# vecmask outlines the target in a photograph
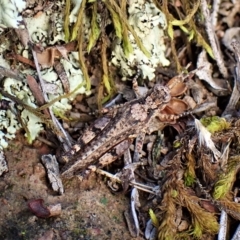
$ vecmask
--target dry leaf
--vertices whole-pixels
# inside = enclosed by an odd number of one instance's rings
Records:
[[[36,52],[38,63],[44,68],[52,67],[54,64],[54,60],[56,59],[60,59],[58,58],[63,57],[68,60],[67,53],[76,50],[76,42],[71,42],[61,46],[55,46],[46,48],[44,51],[40,52]]]
[[[216,81],[216,80],[212,78],[212,64],[208,61],[206,52],[204,49],[199,55],[197,63],[197,66],[199,70],[196,73],[196,74],[199,78],[200,79],[205,81],[213,88],[219,90],[227,90],[225,87],[226,84],[224,80],[220,81]]]

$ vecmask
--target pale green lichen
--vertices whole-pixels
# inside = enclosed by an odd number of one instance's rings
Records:
[[[120,39],[116,40],[113,52],[112,53],[113,56],[112,61],[113,64],[120,67],[121,74],[125,77],[133,76],[134,72],[134,68],[140,68],[142,72],[143,78],[147,78],[151,80],[155,77],[154,73],[155,69],[158,65],[167,66],[171,63],[166,59],[165,54],[166,47],[164,44],[164,29],[166,28],[167,24],[165,16],[156,6],[153,2],[147,2],[139,0],[129,0],[129,6],[128,10],[129,16],[128,21],[142,42],[147,51],[151,53],[150,57],[146,56],[139,48],[136,43],[135,39],[131,33],[129,33],[129,37],[131,44],[133,48],[133,52],[128,54],[128,56],[125,55],[122,46],[122,42]]]
[[[60,98],[64,94],[62,83],[59,78],[53,67],[41,70],[41,75],[45,82],[47,91],[46,91],[49,101],[59,98],[59,99],[49,107],[52,108],[53,112],[58,114],[58,116],[64,116],[66,111],[71,109],[70,101],[74,99],[77,94],[82,93],[82,94],[86,93],[86,89],[82,83],[84,82],[78,59],[78,52],[68,53],[68,60],[64,59],[60,60],[63,66],[67,76],[67,81],[69,81],[69,92],[75,91],[69,97],[60,99]],[[5,111],[4,110],[0,111],[0,144],[3,148],[7,146],[8,139],[14,139],[16,131],[22,127],[26,130],[26,137],[30,143],[38,136],[39,132],[44,129],[43,125],[44,121],[37,116],[22,107],[17,105],[23,126],[19,122],[16,115],[9,110]],[[50,39],[47,38],[50,25],[50,15],[46,13],[41,14],[38,18],[25,18],[31,41],[38,43],[40,38],[43,46],[47,46],[50,44],[54,45],[60,40],[64,40],[63,23],[63,17],[59,17],[61,13],[55,13],[51,11],[51,19],[55,17],[55,35]],[[5,78],[3,85],[3,90],[21,100],[25,104],[34,108],[38,107],[35,103],[35,99],[30,90],[25,80],[19,81],[9,78]],[[1,53],[7,50],[9,46],[7,45],[3,48],[1,45],[0,54],[0,61],[2,67],[10,68],[6,60],[1,57]],[[23,53],[25,57],[28,57],[29,49],[25,49],[19,44],[16,46],[18,53]],[[24,75],[28,75],[37,76],[36,71],[28,69],[21,72]],[[59,1],[58,4],[60,8],[64,6],[65,1]],[[0,0],[0,5],[4,2]]]
[[[15,28],[19,28],[19,27],[23,28],[23,26],[20,22],[23,20],[21,15],[18,14],[23,11],[26,6],[26,1],[20,0],[10,0],[12,1],[6,0],[0,0],[0,27],[6,28],[5,27]]]
[[[31,142],[38,136],[39,132],[43,130],[42,120],[35,115],[24,109],[21,114],[22,121],[23,120],[26,124],[26,126],[29,132],[29,136],[26,132],[25,136],[26,136],[29,143],[33,143]]]

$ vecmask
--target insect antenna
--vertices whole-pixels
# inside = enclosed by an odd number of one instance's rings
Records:
[[[194,112],[192,111],[187,111],[185,112],[184,112],[178,115],[178,118],[180,118],[192,115],[192,117]]]
[[[132,87],[135,94],[137,98],[141,97],[141,93],[140,93],[137,80],[141,75],[142,73],[140,68],[138,68],[136,74],[133,79],[132,82]]]

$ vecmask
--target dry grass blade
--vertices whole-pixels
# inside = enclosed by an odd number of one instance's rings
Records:
[[[202,12],[204,16],[205,20],[205,24],[206,30],[214,55],[215,58],[219,68],[219,70],[224,77],[224,78],[228,78],[228,72],[226,67],[224,63],[221,51],[219,47],[218,48],[219,44],[217,41],[216,35],[214,31],[213,25],[211,19],[212,21],[212,19],[209,13],[208,5],[206,1],[207,0],[201,0],[201,4]]]
[[[15,79],[21,81],[23,81],[24,77],[24,76],[20,73],[15,72],[10,69],[8,69],[4,67],[0,66],[0,78],[5,77],[7,77]]]

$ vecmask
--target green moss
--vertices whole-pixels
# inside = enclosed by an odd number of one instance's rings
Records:
[[[102,197],[100,200],[100,203],[106,206],[108,203],[108,201],[106,197]]]
[[[231,190],[236,178],[236,172],[238,171],[239,167],[239,156],[234,156],[236,157],[231,157],[228,161],[227,165],[227,169],[225,173],[221,174],[218,180],[215,185],[213,194],[213,198],[216,199],[221,199],[225,197]]]
[[[174,141],[173,146],[174,148],[178,148],[182,146],[180,145],[182,145],[180,141]]]
[[[195,181],[195,176],[193,176],[190,172],[186,172],[184,176],[184,182],[185,186],[188,186],[189,187],[193,185]]]
[[[172,197],[175,198],[179,195],[178,194],[177,190],[172,190],[171,193]]]
[[[223,118],[221,118],[217,116],[212,116],[214,117],[205,117],[200,120],[200,121],[207,129],[210,133],[213,133],[222,131],[229,128],[230,127],[230,123],[229,123]]]

